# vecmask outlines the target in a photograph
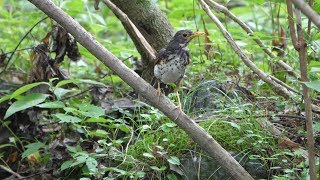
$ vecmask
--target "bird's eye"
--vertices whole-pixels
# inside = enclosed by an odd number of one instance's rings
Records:
[[[183,33],[183,37],[187,37],[187,33]]]

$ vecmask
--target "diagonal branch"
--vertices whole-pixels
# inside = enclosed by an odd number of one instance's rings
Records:
[[[203,1],[205,0],[199,0],[200,4],[201,4],[203,9],[217,26],[232,48],[245,64],[264,81],[271,85],[275,90],[278,93],[282,96],[286,98],[290,97],[293,94],[281,85],[274,81],[273,79],[277,79],[276,78],[266,74],[255,65],[245,54],[235,42],[231,36],[225,28],[217,17],[211,12],[209,6]]]
[[[302,11],[304,15],[305,14],[320,30],[320,15],[316,12],[303,0],[292,0],[296,7]]]
[[[247,32],[249,36],[252,36],[254,33],[250,28],[249,26],[245,24],[242,20],[237,17],[230,11],[224,6],[219,4],[212,0],[205,0],[205,2],[217,12],[221,12],[238,24]],[[262,49],[267,55],[273,59],[276,58],[276,55],[270,51],[270,49],[265,46],[262,41],[258,38],[253,38],[253,39]],[[294,71],[292,67],[291,67],[283,61],[278,59],[277,64],[280,66],[290,73],[290,74],[299,79],[300,77],[300,75],[295,72]]]
[[[67,30],[71,34],[76,38],[78,42],[82,45],[96,57],[112,70],[127,83],[146,99],[148,100],[150,104],[157,108],[176,123],[183,130],[204,150],[212,157],[216,159],[222,167],[236,179],[250,180],[253,179],[247,171],[219,144],[202,128],[198,125],[184,113],[179,110],[175,110],[175,105],[168,100],[165,96],[161,96],[158,98],[153,98],[158,96],[155,89],[124,64],[116,57],[106,49],[76,21],[49,0],[28,0]]]
[[[140,46],[144,48],[145,52],[147,52],[148,55],[150,59],[154,61],[156,57],[156,52],[146,40],[144,37],[137,28],[132,22],[126,14],[124,13],[115,5],[109,0],[103,0],[103,1],[112,11],[124,25],[125,23],[127,28],[128,26],[128,30],[130,30],[135,37],[135,38],[138,42]]]

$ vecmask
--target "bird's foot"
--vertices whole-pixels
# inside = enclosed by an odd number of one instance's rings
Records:
[[[160,101],[160,98],[162,94],[161,92],[160,83],[158,85],[157,91],[158,101]]]

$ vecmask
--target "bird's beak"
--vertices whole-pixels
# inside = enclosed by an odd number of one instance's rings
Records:
[[[195,37],[200,36],[206,33],[202,32],[195,32],[190,35],[192,36],[189,36],[189,40],[191,40]]]

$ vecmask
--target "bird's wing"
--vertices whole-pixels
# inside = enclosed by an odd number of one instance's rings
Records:
[[[158,64],[162,61],[166,59],[167,59],[166,56],[166,49],[164,48],[162,48],[159,52],[156,57],[155,64]]]

